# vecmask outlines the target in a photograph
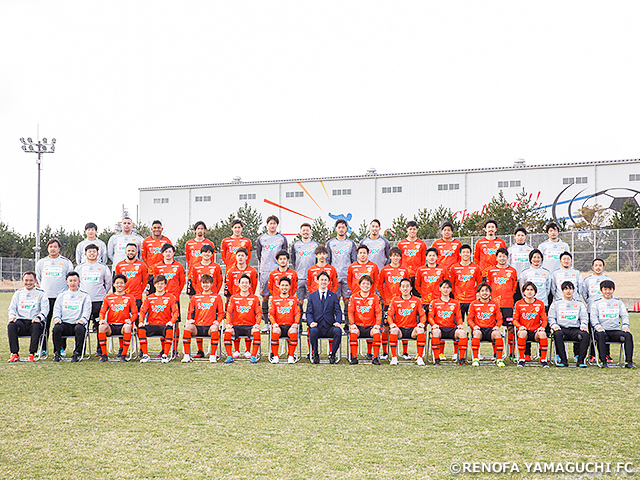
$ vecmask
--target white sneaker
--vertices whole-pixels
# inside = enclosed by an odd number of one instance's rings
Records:
[[[215,355],[210,355],[209,359],[210,363],[217,363],[217,356]]]
[[[188,363],[192,361],[191,356],[189,354],[185,354],[181,360],[182,363]]]
[[[162,354],[161,361],[163,363],[169,363],[169,359],[167,355],[166,354]]]
[[[140,362],[141,363],[146,363],[150,362],[151,359],[149,355],[148,354],[144,354],[141,359]]]
[[[416,364],[420,366],[424,366],[425,364],[425,363],[422,357],[417,357],[416,360]]]
[[[458,354],[454,354],[454,356],[453,354],[451,360],[455,362],[456,361],[458,360]]]
[[[237,351],[233,353],[232,357],[235,359],[240,358],[241,354]]]
[[[288,359],[288,363],[290,364],[294,364],[295,362],[295,360],[293,356],[289,356]]]
[[[246,352],[245,350],[244,356],[246,359],[250,359],[252,355],[251,356],[251,352],[247,350]]]
[[[405,360],[410,360],[411,358],[409,354],[408,353],[404,354],[403,352],[402,357]]]
[[[272,364],[278,364],[279,362],[279,357],[277,356],[273,356],[270,361],[271,361]]]
[[[391,362],[390,360],[390,365],[398,365],[398,358],[396,357],[392,357]]]
[[[387,360],[388,358],[388,354],[381,354],[379,358],[381,360]]]

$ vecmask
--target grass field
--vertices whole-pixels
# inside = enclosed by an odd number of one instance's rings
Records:
[[[6,313],[11,294],[0,294],[0,354],[1,414],[0,479],[63,478],[280,479],[333,478],[378,479],[451,479],[450,465],[455,462],[517,462],[524,473],[512,475],[521,478],[579,478],[554,474],[527,474],[524,462],[632,462],[637,470],[640,466],[640,373],[623,369],[551,369],[484,366],[478,369],[455,367],[382,366],[310,365],[305,359],[295,365],[270,365],[264,357],[259,364],[159,363],[100,363],[95,359],[78,364],[50,362],[7,364]],[[504,478],[508,475],[484,473],[457,478]],[[632,330],[640,336],[640,316],[633,315]],[[24,355],[27,345],[24,339],[20,345]]]

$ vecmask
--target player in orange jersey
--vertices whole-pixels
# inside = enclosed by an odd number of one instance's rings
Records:
[[[239,284],[239,280],[242,275],[248,275],[254,292],[258,285],[258,273],[256,269],[247,264],[248,252],[244,247],[239,247],[236,252],[236,264],[230,268],[227,269],[225,275],[225,281],[226,287],[225,292],[229,292],[229,297],[240,292]]]
[[[155,290],[153,284],[153,275],[155,265],[163,261],[163,257],[161,250],[162,246],[167,243],[171,244],[170,239],[163,235],[163,227],[160,220],[154,220],[151,227],[151,235],[146,238],[142,241],[142,261],[148,266],[148,287],[147,294],[152,294]]]
[[[442,238],[435,241],[430,247],[436,248],[438,253],[437,264],[448,270],[453,265],[460,261],[460,250],[462,243],[457,239],[453,239],[453,225],[449,222],[444,222],[441,227]]]
[[[486,233],[485,237],[478,240],[475,245],[474,254],[474,262],[480,266],[483,280],[486,280],[489,268],[496,265],[497,262],[496,255],[498,248],[506,248],[506,244],[504,240],[496,236],[497,228],[497,221],[490,219],[485,222],[484,229]]]
[[[380,366],[379,355],[381,339],[382,309],[379,296],[372,292],[372,287],[376,283],[370,275],[365,274],[359,278],[358,293],[352,294],[349,306],[350,337],[350,344],[351,364],[358,364],[357,350],[358,348],[358,338],[369,338],[373,339],[373,344],[372,363]]]
[[[467,321],[472,331],[472,345],[473,357],[472,366],[479,366],[479,350],[481,341],[492,341],[496,358],[496,365],[503,368],[505,365],[502,357],[504,344],[500,329],[502,322],[502,316],[498,303],[491,299],[491,286],[484,282],[478,286],[477,291],[479,295],[479,299],[473,301],[470,305]]]
[[[368,260],[369,252],[368,246],[364,245],[360,245],[357,249],[357,260],[349,265],[347,272],[347,284],[353,295],[359,291],[359,281],[364,275],[368,275],[372,280],[371,288],[374,288],[374,292],[378,284],[379,272],[378,266],[373,262]]]
[[[481,268],[471,261],[471,246],[465,244],[460,249],[461,259],[459,263],[452,266],[449,271],[449,277],[453,286],[453,296],[461,303],[461,312],[464,318],[466,318],[470,303],[476,299],[477,291],[477,287],[482,281]]]
[[[418,291],[414,288],[416,271],[419,267],[425,264],[426,258],[426,243],[417,237],[418,227],[417,223],[414,221],[409,221],[407,224],[407,238],[399,242],[397,246],[402,250],[402,266],[408,268],[410,279],[412,283],[412,294],[419,297],[420,295]]]
[[[467,365],[466,358],[467,337],[464,328],[459,302],[451,298],[452,285],[449,280],[445,279],[440,282],[439,289],[440,293],[439,297],[432,300],[429,310],[428,319],[431,326],[432,346],[435,365],[440,365],[440,361],[445,359],[443,344],[441,349],[441,339],[452,339],[458,346],[460,353],[459,365]],[[457,356],[458,350],[455,351]]]
[[[507,327],[508,336],[509,354],[513,362],[515,362],[515,337],[513,323],[513,315],[514,295],[518,287],[517,271],[512,267],[508,265],[508,259],[509,257],[507,248],[498,248],[496,255],[497,265],[488,269],[488,275],[487,282],[492,288],[492,298],[500,307],[503,320],[503,324]]]
[[[271,363],[279,363],[279,341],[282,336],[288,338],[288,363],[291,364],[295,363],[295,353],[298,343],[299,326],[301,315],[301,311],[297,298],[289,293],[293,291],[291,279],[287,276],[281,276],[278,282],[278,295],[272,296],[269,314],[271,326],[271,352],[270,359]]]
[[[143,356],[140,362],[145,363],[149,362],[147,337],[152,336],[161,336],[163,339],[163,344],[162,363],[169,363],[169,355],[172,346],[174,337],[174,327],[178,319],[179,312],[176,298],[166,291],[167,283],[166,277],[162,274],[155,274],[154,281],[155,293],[146,297],[139,314],[138,331],[138,335]]]
[[[227,269],[230,268],[236,264],[236,251],[241,247],[246,249],[248,253],[248,257],[247,262],[249,262],[251,258],[252,244],[248,238],[242,236],[243,226],[244,228],[243,222],[237,218],[232,221],[231,225],[232,235],[224,239],[223,240],[221,246],[221,257]]]
[[[416,364],[420,365],[424,365],[423,355],[426,342],[426,338],[425,327],[427,320],[419,298],[411,295],[412,289],[412,285],[410,279],[406,278],[401,280],[400,286],[401,296],[393,299],[389,308],[388,313],[387,320],[390,326],[390,333],[389,340],[392,358],[389,364],[398,365],[397,350],[397,343],[399,338],[410,337],[417,340],[417,351]]]
[[[175,327],[175,331],[176,337],[179,337],[179,324],[181,320],[180,303],[180,296],[185,285],[185,275],[184,266],[174,259],[175,248],[170,244],[165,244],[161,249],[163,256],[163,261],[157,264],[154,268],[154,276],[160,274],[164,275],[167,283],[166,288],[167,292],[173,296],[176,300],[178,311],[178,316]],[[177,354],[177,350],[173,353]]]
[[[416,270],[415,285],[416,290],[420,293],[423,307],[427,316],[429,312],[429,306],[432,300],[440,296],[439,288],[441,281],[447,277],[447,270],[442,266],[437,264],[438,250],[433,247],[427,248],[426,258],[427,264],[420,267]]]
[[[148,282],[148,269],[144,262],[138,260],[137,245],[134,243],[128,243],[125,249],[126,258],[115,266],[115,273],[123,275],[127,278],[125,292],[131,294],[135,298],[137,310],[141,309],[143,293],[147,286]]]
[[[104,300],[99,314],[98,341],[102,354],[100,360],[102,363],[108,361],[107,348],[107,336],[116,335],[123,335],[123,349],[121,354],[119,354],[119,360],[123,362],[127,361],[126,357],[130,344],[132,332],[132,326],[138,316],[138,310],[136,304],[136,299],[130,294],[126,293],[125,287],[128,279],[122,274],[115,274],[113,281],[113,286],[116,292],[106,296]]]
[[[202,246],[206,244],[210,245],[215,250],[214,244],[208,239],[205,236],[207,228],[205,223],[203,221],[199,221],[194,224],[195,237],[185,243],[185,251],[187,266],[187,271],[190,279],[190,271],[193,265],[199,261]],[[195,294],[195,289],[190,281],[186,291],[189,296]]]
[[[276,261],[278,265],[278,268],[270,272],[268,282],[268,289],[272,296],[273,297],[280,295],[279,284],[281,278],[287,277],[290,281],[290,292],[294,295],[297,290],[298,284],[298,277],[297,272],[289,267],[290,254],[285,250],[281,250],[276,255]]]
[[[522,288],[523,299],[516,302],[514,309],[513,325],[517,328],[519,357],[518,364],[519,368],[525,366],[527,360],[525,350],[527,342],[538,342],[540,345],[540,359],[542,367],[548,367],[547,353],[548,351],[548,338],[546,334],[547,318],[544,303],[536,298],[537,288],[533,282],[526,282]]]
[[[191,339],[193,335],[202,336],[210,336],[210,355],[209,360],[212,364],[217,362],[217,353],[219,341],[219,336],[220,324],[224,318],[225,311],[222,299],[218,291],[211,290],[215,280],[212,276],[206,273],[199,276],[199,288],[200,292],[191,297],[188,308],[188,312],[187,319],[183,334],[183,342],[184,354],[182,362],[187,363],[192,361],[190,354]],[[204,355],[201,342],[198,347],[201,354],[201,359]],[[208,247],[205,244],[202,248]]]
[[[251,363],[257,363],[257,354],[261,341],[261,331],[260,326],[262,319],[261,303],[259,298],[249,290],[256,288],[251,286],[251,279],[248,275],[244,274],[239,278],[239,284],[240,292],[232,296],[227,305],[226,322],[226,328],[224,334],[224,343],[227,356],[224,363],[232,363],[234,359],[240,357],[239,351],[232,352],[232,337],[236,339],[240,336],[247,336],[252,338],[253,343],[251,352],[245,351],[245,357],[250,359]]]
[[[323,245],[319,245],[315,250],[315,254],[317,262],[308,269],[307,274],[307,288],[309,295],[317,290],[318,290],[318,283],[317,276],[322,271],[326,271],[330,278],[329,288],[327,288],[336,294],[339,285],[336,268],[331,265],[327,262],[328,254],[327,248]]]
[[[382,350],[383,352],[380,359],[384,360],[388,358],[388,349],[389,327],[387,320],[387,314],[389,306],[392,300],[401,295],[400,288],[400,281],[404,278],[408,278],[408,268],[401,266],[402,252],[398,247],[392,247],[389,252],[389,255],[391,263],[381,269],[379,278],[378,289],[382,296],[383,304]]]

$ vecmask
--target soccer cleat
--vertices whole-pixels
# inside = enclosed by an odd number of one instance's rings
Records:
[[[459,365],[464,366],[468,366],[468,363],[466,359],[465,358],[461,358],[458,362]]]
[[[451,358],[451,360],[455,362],[458,361],[458,354],[456,353],[457,354],[453,354]]]
[[[578,367],[582,368],[586,368],[589,366],[585,363],[582,363],[578,365]]]
[[[196,354],[195,353],[194,358],[204,358],[205,356],[204,352],[202,350],[198,350]]]
[[[78,362],[79,362],[79,355],[75,353],[72,356],[71,362],[75,363]]]
[[[224,363],[229,364],[234,362],[234,360],[233,356],[227,356],[224,362]]]
[[[217,356],[215,355],[210,355],[209,358],[209,362],[212,363],[217,363]]]
[[[377,357],[373,357],[372,362],[373,365],[380,365],[380,359]]]
[[[55,353],[54,355],[53,362],[56,363],[61,362],[62,359],[59,353]]]
[[[271,363],[274,364],[278,364],[279,362],[279,356],[273,356],[270,360]]]
[[[390,361],[390,365],[398,365],[398,358],[396,357],[392,357]]]
[[[100,360],[98,361],[103,362],[107,362],[108,360],[108,356],[106,355],[101,355]]]
[[[387,360],[389,358],[388,355],[383,353],[384,354],[380,355],[379,359],[382,360]]]
[[[557,364],[561,362],[561,359],[559,355],[557,353],[555,356],[555,363]]]
[[[251,355],[250,351],[246,350],[248,351],[245,351],[244,356],[246,359],[250,359],[252,355]]]
[[[403,353],[402,356],[403,359],[406,360],[411,360],[411,358],[409,354],[407,353]]]
[[[191,356],[189,354],[185,354],[181,360],[181,363],[187,363],[192,362]]]
[[[505,367],[505,364],[503,360],[502,359],[498,359],[496,362],[496,365],[499,367]]]
[[[127,355],[119,355],[118,357],[118,361],[126,363],[127,361],[128,363],[128,360],[126,356]]]
[[[595,356],[592,355],[589,359],[590,364],[591,363],[595,362]],[[610,355],[607,355],[606,357],[606,361],[611,363],[612,361],[612,357],[611,359]]]
[[[526,363],[524,359],[519,359],[517,363],[517,366],[520,367],[524,367]]]
[[[312,360],[311,360],[313,364],[319,364],[319,355],[317,354],[313,354],[312,356]]]
[[[373,355],[368,353],[366,356],[367,361],[368,360],[372,360],[373,359]]]
[[[161,362],[167,364],[165,363],[169,363],[169,359],[167,355],[166,354],[162,354],[161,361]]]
[[[444,353],[440,353],[439,358],[441,360],[446,360],[446,357]]]
[[[475,359],[473,360],[471,365],[475,367],[479,367],[480,365],[479,360],[477,359]]]
[[[8,361],[8,363],[20,362],[20,358],[18,354],[11,354],[10,358]]]
[[[240,358],[241,354],[237,351],[233,353],[232,357],[235,359]]]
[[[251,356],[250,359],[250,363],[254,363],[254,364],[258,362],[257,358],[255,356]]]
[[[549,364],[548,361],[541,361],[541,366],[544,368],[549,368]]]
[[[441,361],[439,358],[434,360],[434,365],[437,366],[441,366]]]
[[[66,357],[66,352],[64,348],[63,347],[60,351],[59,355],[62,357]]]
[[[359,361],[357,357],[352,357],[350,360],[350,364],[352,365],[356,365],[360,362]]]
[[[295,358],[293,356],[289,356],[287,362],[288,360],[288,364],[294,364],[295,362]]]
[[[631,362],[627,363],[626,362],[625,368],[630,369],[634,369],[637,367]]]
[[[29,354],[28,357],[28,362],[35,362],[35,358],[34,354]]]
[[[143,354],[142,359],[141,357],[140,363],[146,363],[150,362],[151,359],[149,355],[147,354]]]

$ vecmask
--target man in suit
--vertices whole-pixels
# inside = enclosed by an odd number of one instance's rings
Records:
[[[311,363],[318,364],[319,360],[318,338],[333,338],[333,344],[329,360],[331,364],[336,364],[336,353],[340,345],[342,334],[341,326],[342,320],[342,311],[340,305],[338,296],[333,292],[328,289],[330,278],[329,274],[322,270],[317,277],[319,288],[309,296],[306,311],[306,317],[309,329],[308,333],[312,351]]]

